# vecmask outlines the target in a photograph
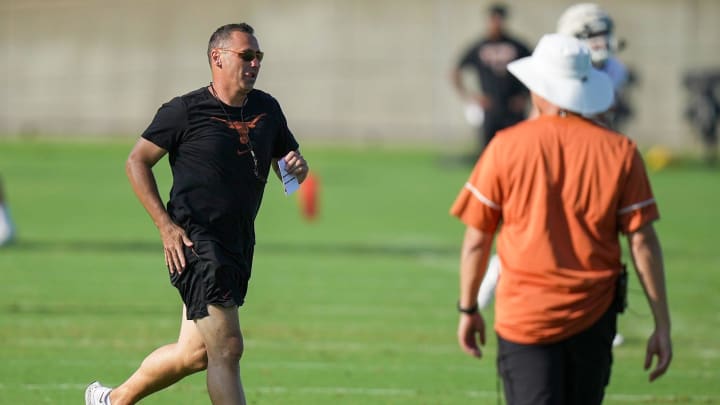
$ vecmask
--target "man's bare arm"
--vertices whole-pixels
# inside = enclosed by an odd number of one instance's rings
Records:
[[[194,244],[187,236],[184,230],[173,222],[167,212],[162,202],[152,168],[167,152],[146,139],[141,138],[131,151],[126,163],[126,172],[134,192],[150,216],[160,232],[164,248],[166,265],[171,273],[182,272],[186,264],[183,245],[190,247]]]
[[[463,308],[474,308],[477,304],[477,293],[485,272],[491,248],[494,235],[485,233],[472,227],[467,226],[461,252],[460,263],[460,296],[458,305]],[[461,347],[466,353],[479,358],[482,354],[478,343],[485,345],[485,328],[484,321],[480,312],[469,314],[461,313],[458,328],[458,340]]]
[[[655,329],[649,339],[647,345],[645,362],[644,366],[646,370],[650,368],[653,357],[657,357],[657,364],[650,374],[649,380],[653,381],[664,374],[667,370],[672,359],[671,327],[666,288],[662,252],[659,240],[652,224],[647,224],[635,232],[628,234],[628,239],[631,255],[641,284],[648,300],[654,319]]]

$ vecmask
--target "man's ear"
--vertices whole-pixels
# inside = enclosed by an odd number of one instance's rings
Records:
[[[211,59],[213,64],[219,68],[223,67],[222,66],[221,56],[221,52],[216,51],[218,50],[214,50],[212,51],[211,52]]]

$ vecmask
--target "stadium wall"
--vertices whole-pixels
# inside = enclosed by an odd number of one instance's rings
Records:
[[[255,27],[262,47],[267,53],[257,86],[280,99],[292,128],[301,139],[319,139],[339,142],[388,140],[437,142],[442,145],[472,141],[473,132],[463,120],[462,105],[450,87],[449,72],[462,49],[483,32],[487,2],[462,0],[366,0],[182,1],[0,0],[0,35],[2,95],[0,99],[0,133],[4,135],[24,134],[100,136],[136,136],[146,127],[159,105],[174,96],[207,84],[210,77],[205,54],[207,41],[214,28],[229,22],[247,21]],[[640,81],[631,94],[636,114],[626,132],[641,143],[685,148],[698,144],[683,116],[687,94],[681,76],[688,70],[720,66],[720,2],[713,0],[610,0],[600,2],[616,18],[617,34],[629,43],[619,57],[636,71]],[[511,1],[510,30],[534,46],[541,34],[554,30],[557,17],[572,1],[549,0],[543,1]]]

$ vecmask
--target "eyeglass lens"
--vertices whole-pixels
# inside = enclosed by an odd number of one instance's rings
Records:
[[[258,61],[262,61],[264,54],[262,51],[246,50],[247,51],[240,52],[239,55],[244,61],[249,62],[253,61],[256,57]]]

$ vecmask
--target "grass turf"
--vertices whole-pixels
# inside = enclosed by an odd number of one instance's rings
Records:
[[[277,181],[270,182],[257,224],[256,261],[246,305],[239,311],[247,346],[241,366],[249,404],[497,404],[497,381],[494,362],[495,340],[490,335],[485,358],[479,362],[462,354],[455,341],[458,252],[464,228],[446,212],[471,169],[424,149],[362,148],[347,149],[306,147],[305,154],[322,181],[321,217],[311,224],[301,219],[295,197],[284,197]],[[176,339],[180,313],[180,299],[167,281],[158,234],[129,187],[122,169],[131,141],[71,142],[0,140],[0,170],[20,237],[16,244],[0,249],[0,274],[3,279],[0,303],[0,404],[78,404],[85,385],[97,378],[108,384],[119,384],[153,348]],[[652,326],[650,313],[635,276],[630,277],[630,310],[619,321],[627,342],[616,350],[612,379],[605,404],[720,403],[720,345],[717,334],[720,282],[720,252],[717,248],[717,227],[720,222],[720,173],[687,163],[651,175],[663,219],[656,225],[664,248],[674,328],[675,358],[668,375],[650,385],[642,368],[645,340]],[[149,404],[209,404],[201,372],[144,401]],[[170,186],[166,160],[159,163],[157,173],[164,198]]]

